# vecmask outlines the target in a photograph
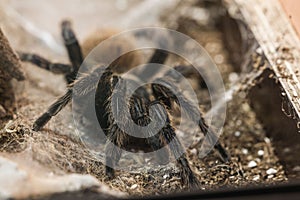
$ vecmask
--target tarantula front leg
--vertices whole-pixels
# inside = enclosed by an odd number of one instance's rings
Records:
[[[40,116],[34,123],[33,126],[33,130],[37,131],[41,129],[49,120],[59,112],[69,103],[74,93],[77,96],[83,96],[95,90],[99,79],[100,74],[104,73],[103,74],[104,77],[108,76],[112,73],[108,71],[105,71],[103,67],[98,67],[91,73],[85,76],[80,77],[77,81],[72,84],[70,84],[68,89],[66,93],[55,101],[48,109],[45,113]]]
[[[21,60],[26,62],[30,62],[36,65],[41,68],[45,69],[54,73],[60,74],[64,74],[66,80],[68,84],[73,83],[73,82],[76,78],[79,68],[83,61],[83,58],[80,46],[74,32],[71,28],[71,23],[68,21],[63,21],[61,27],[62,25],[62,35],[66,48],[68,52],[69,58],[72,64],[72,65],[57,63],[53,63],[42,57],[38,55],[34,54],[19,52],[18,53],[20,57]]]
[[[32,62],[41,67],[47,69],[59,69],[62,71],[66,71],[65,76],[67,83],[71,85],[67,92],[50,106],[49,109],[36,120],[33,125],[33,130],[37,131],[41,129],[47,122],[67,105],[71,99],[72,95],[72,90],[73,84],[72,84],[75,80],[80,66],[83,61],[83,59],[80,46],[74,33],[71,27],[71,23],[68,21],[62,21],[62,35],[68,52],[69,58],[72,64],[72,68],[68,65],[57,65],[59,64],[54,65],[45,59],[44,59],[39,56],[27,54],[20,54],[21,59]],[[80,82],[84,82],[84,80],[88,80],[89,76],[88,77],[82,78]],[[93,72],[91,76],[96,76]]]
[[[19,58],[20,56],[21,61],[28,62],[34,64],[39,67],[52,72],[56,74],[67,74],[71,73],[72,69],[71,65],[58,63],[53,63],[42,57],[38,55],[29,53],[18,52]]]
[[[76,78],[78,71],[83,61],[83,57],[82,53],[81,48],[74,32],[71,27],[71,22],[66,20],[64,21],[63,21],[61,25],[62,29],[62,36],[64,40],[65,45],[68,52],[69,59],[72,64],[73,68],[72,72],[68,74],[67,74],[66,78],[68,83],[72,83]]]
[[[208,137],[209,141],[214,142],[215,142],[214,147],[219,153],[223,161],[226,162],[231,159],[227,152],[217,139],[216,133],[211,130],[206,123],[198,107],[195,106],[179,92],[178,93],[179,89],[176,86],[164,79],[157,79],[157,81],[161,83],[159,84],[155,83],[151,85],[154,96],[162,102],[168,109],[172,109],[172,102],[176,102],[177,104],[181,106],[181,107],[193,121],[197,120],[198,125],[204,135]],[[175,93],[176,90],[176,94],[175,94],[169,89],[170,88],[172,88]],[[165,86],[168,86],[168,88]]]
[[[34,122],[33,126],[33,130],[36,131],[40,130],[48,121],[60,111],[68,104],[71,99],[72,94],[72,90],[70,88],[66,93],[53,103],[44,114],[43,114]]]

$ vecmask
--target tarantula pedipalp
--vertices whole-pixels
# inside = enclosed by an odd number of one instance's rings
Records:
[[[197,120],[197,123],[201,130],[207,137],[215,139],[216,135],[206,124],[198,107],[195,106],[177,90],[173,91],[167,87],[178,88],[174,85],[166,80],[173,77],[169,71],[164,74],[164,79],[160,78],[156,79],[155,83],[140,87],[133,92],[128,100],[124,92],[129,82],[134,82],[134,80],[125,79],[118,75],[114,71],[116,65],[123,65],[119,62],[115,62],[107,67],[99,65],[90,73],[86,75],[82,75],[76,80],[79,68],[83,61],[83,57],[81,52],[81,48],[71,27],[70,22],[64,21],[62,24],[62,36],[72,65],[52,63],[41,57],[33,54],[19,53],[21,60],[30,62],[40,67],[53,72],[63,74],[69,86],[67,92],[51,105],[48,110],[35,121],[33,126],[33,130],[37,131],[43,127],[48,121],[66,106],[74,95],[84,98],[89,93],[94,92],[95,96],[95,108],[98,121],[107,138],[105,149],[105,153],[106,175],[110,178],[114,178],[114,166],[116,166],[121,156],[121,149],[128,149],[131,140],[137,141],[142,147],[145,143],[154,151],[168,145],[170,150],[176,159],[179,167],[182,173],[182,182],[186,185],[193,187],[199,186],[198,180],[195,176],[189,165],[182,146],[175,133],[175,130],[170,120],[169,113],[174,104],[183,104],[181,106],[186,112],[191,120]],[[130,121],[133,121],[137,126],[144,127],[153,122],[155,127],[158,123],[165,122],[157,134],[150,129],[139,134],[145,134],[143,138],[138,138],[128,134],[121,128],[119,122],[123,127],[130,126]],[[164,63],[167,57],[167,53],[158,49],[154,53],[148,63]],[[218,141],[214,147],[219,153],[224,161],[228,161],[229,157],[226,151]],[[182,73],[186,73],[187,67],[177,66],[173,68]],[[112,113],[112,109],[118,109],[119,120],[117,122]],[[114,104],[111,99],[114,94],[118,94],[115,101],[124,103]],[[149,111],[151,106],[155,106],[154,112],[150,118]],[[125,110],[129,110],[130,117],[126,114]],[[115,90],[117,84],[122,86]],[[161,158],[169,156],[164,154]],[[150,88],[151,94],[148,93]],[[200,116],[199,120],[196,116]]]

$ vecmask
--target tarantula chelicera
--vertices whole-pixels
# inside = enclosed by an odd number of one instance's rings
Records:
[[[52,63],[45,59],[37,55],[18,52],[22,61],[30,62],[44,69],[57,73],[64,74],[68,87],[67,92],[51,105],[48,110],[35,121],[33,126],[33,130],[38,131],[54,116],[64,108],[70,101],[73,95],[83,96],[95,89],[95,108],[98,121],[107,138],[107,142],[105,148],[106,175],[110,178],[114,178],[114,166],[116,166],[121,156],[121,151],[114,146],[126,149],[132,140],[138,141],[141,146],[147,145],[153,150],[158,150],[168,144],[170,151],[176,159],[182,175],[182,183],[190,187],[198,187],[199,183],[189,165],[182,146],[176,135],[169,117],[170,111],[175,104],[185,104],[181,107],[185,109],[189,117],[193,120],[200,116],[197,123],[203,133],[209,137],[216,137],[214,132],[207,126],[198,107],[195,106],[179,92],[175,93],[165,86],[172,84],[167,81],[167,77],[172,78],[172,74],[167,71],[164,75],[164,79],[158,78],[156,82],[148,85],[151,87],[143,86],[135,90],[127,102],[125,96],[126,84],[128,81],[116,74],[113,66],[104,67],[99,64],[91,74],[77,76],[79,68],[83,62],[83,57],[81,48],[72,29],[69,21],[62,21],[62,34],[69,57],[71,65],[66,64]],[[144,127],[153,122],[159,122],[164,121],[163,127],[159,130],[157,134],[142,138],[137,138],[128,134],[117,125],[122,122],[122,126],[127,126],[131,120],[138,126]],[[148,63],[164,63],[168,55],[167,53],[161,50],[155,50],[155,51]],[[219,153],[224,161],[228,161],[229,157],[226,151],[218,141],[214,147]],[[189,68],[184,66],[175,66],[174,69],[181,73],[188,74]],[[112,108],[117,109],[119,119],[118,124],[112,115]],[[112,106],[111,97],[117,93],[117,102]],[[156,105],[154,111],[150,117],[149,110],[152,105]],[[130,118],[124,111],[129,110]],[[117,84],[119,85],[118,89],[114,89]],[[177,88],[173,84],[171,88]],[[118,65],[123,65],[119,61]],[[96,84],[93,83],[97,79]],[[152,91],[150,95],[148,91]],[[168,157],[168,154],[163,155]],[[102,74],[100,79],[98,77]],[[134,80],[129,81],[134,82]]]

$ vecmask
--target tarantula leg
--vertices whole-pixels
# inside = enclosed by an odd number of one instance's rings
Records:
[[[199,84],[201,88],[207,88],[207,86],[204,80],[201,76],[199,72],[196,68],[191,65],[179,65],[175,66],[171,69],[166,72],[163,76],[164,77],[172,78],[174,81],[178,82],[182,79],[182,75],[186,78],[197,78]],[[177,72],[179,73],[176,73]]]
[[[114,168],[118,163],[121,157],[122,152],[121,147],[124,147],[126,140],[127,142],[126,137],[122,131],[119,128],[117,124],[113,124],[111,127],[109,135],[108,135],[106,144],[105,149],[105,162],[106,166],[105,169],[106,171],[105,172],[108,178],[110,179],[114,178],[115,174]]]
[[[168,56],[168,52],[164,50],[158,49],[157,48],[149,60],[148,63],[156,63],[163,64],[166,60]]]
[[[181,175],[182,183],[190,188],[197,188],[201,185],[200,184],[198,180],[195,176],[189,165],[189,164],[186,158],[186,155],[182,146],[182,145],[177,137],[174,129],[171,125],[169,117],[165,107],[160,102],[154,101],[150,104],[152,105],[157,104],[161,106],[155,108],[154,110],[155,112],[153,116],[152,115],[152,120],[154,120],[154,123],[160,123],[165,120],[163,119],[165,115],[166,118],[165,123],[163,128],[154,136],[158,135],[160,137],[156,137],[160,140],[159,143],[160,145],[165,144],[169,145],[169,148],[173,155],[177,161],[177,163],[181,171]],[[154,145],[154,143],[151,144]]]
[[[36,131],[40,130],[49,120],[65,107],[71,99],[72,94],[72,90],[69,89],[66,93],[53,103],[44,114],[43,114],[34,122],[33,126],[33,130]]]
[[[156,49],[147,63],[153,63],[162,64],[167,60],[168,56],[168,52],[160,49]],[[159,72],[159,69],[148,66],[150,67],[147,67],[139,73],[142,74],[146,74],[148,78],[149,79],[153,77],[154,77],[155,74]]]
[[[179,91],[179,89],[174,85],[162,79],[156,79],[162,84],[153,84],[151,85],[154,96],[170,109],[172,105],[171,106],[171,101],[177,102],[176,103],[181,106],[181,108],[185,110],[188,116],[193,120],[199,120],[198,125],[205,136],[207,136],[210,141],[212,142],[216,141],[215,145],[214,143],[214,148],[218,151],[223,161],[226,162],[230,160],[230,156],[229,155],[222,145],[221,145],[217,139],[216,133],[211,130],[207,125],[198,107],[195,106],[179,92],[174,93],[164,85],[168,85],[169,87],[174,89],[174,91]],[[180,105],[180,103],[184,104]]]
[[[157,135],[147,138],[147,143],[149,144],[153,151],[155,151],[157,163],[163,165],[167,164],[169,161],[169,152],[166,148],[162,148],[167,144],[161,138],[159,134],[155,134]],[[156,151],[159,150],[161,151]]]
[[[182,74],[183,76],[188,77],[196,76],[194,75],[197,74],[197,70],[191,65],[177,65],[175,66],[171,69],[166,72],[165,72],[164,76],[167,76],[172,78],[176,80],[176,79],[180,79],[182,77],[178,75]],[[178,73],[175,73],[175,71],[178,72]],[[178,74],[179,72],[180,74]]]
[[[70,65],[58,63],[52,63],[46,59],[41,57],[41,56],[34,54],[19,52],[18,51],[19,58],[20,56],[21,61],[28,62],[32,63],[41,68],[52,72],[56,74],[67,74],[71,73],[72,69],[72,68]]]
[[[163,138],[169,146],[170,150],[177,161],[177,163],[181,170],[181,176],[183,184],[188,186],[190,188],[197,188],[201,185],[200,184],[198,180],[195,176],[188,163],[188,161],[185,154],[182,146],[179,140],[176,136],[174,129],[171,125],[168,124],[162,129],[161,134]]]
[[[74,32],[71,27],[71,22],[69,21],[63,21],[61,26],[62,28],[62,36],[64,40],[64,42],[68,52],[69,60],[71,61],[73,68],[72,72],[66,76],[68,83],[72,83],[75,79],[77,75],[79,69],[83,61],[83,57],[82,53],[81,48],[77,39]]]

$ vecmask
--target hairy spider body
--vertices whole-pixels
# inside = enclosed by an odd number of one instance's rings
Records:
[[[121,156],[121,151],[116,146],[123,149],[130,150],[130,142],[134,141],[144,145],[148,145],[153,152],[160,149],[166,144],[172,145],[170,147],[171,151],[177,159],[177,163],[181,169],[182,175],[182,180],[184,184],[189,186],[194,187],[199,185],[198,181],[188,164],[183,148],[175,133],[175,130],[172,125],[165,105],[161,102],[156,100],[151,101],[145,87],[141,87],[136,90],[127,102],[125,93],[128,80],[125,81],[123,78],[114,75],[108,70],[104,73],[102,81],[98,83],[96,94],[96,112],[98,120],[108,138],[105,150],[106,158],[106,173],[109,178],[114,177],[114,167],[118,162]],[[129,135],[120,128],[131,126],[131,119],[137,125],[141,127],[146,127],[151,122],[159,123],[164,121],[164,117],[167,117],[163,128],[156,134],[151,132],[151,129],[148,130],[150,133],[146,132],[145,138],[139,138]],[[154,111],[152,118],[150,118],[149,109],[150,105],[160,105]],[[117,123],[115,118],[112,113],[111,109],[116,109],[118,112],[119,119],[118,121],[121,125]],[[111,101],[106,101],[112,97],[113,93],[119,93],[115,104]],[[168,159],[168,153],[166,151],[164,154],[156,154],[161,157],[162,155],[167,157],[161,159]],[[113,91],[117,83],[121,84],[121,88]],[[131,118],[127,116],[125,110],[129,108]],[[159,98],[158,94],[154,93],[155,99]],[[137,131],[132,128],[131,130]]]
[[[95,93],[95,109],[98,122],[106,137],[105,153],[106,175],[110,178],[114,178],[114,166],[117,165],[122,153],[121,149],[129,150],[132,143],[138,143],[139,147],[147,146],[153,151],[159,150],[167,144],[170,151],[176,159],[182,175],[181,177],[183,184],[192,187],[198,187],[199,183],[189,165],[183,148],[179,140],[176,135],[169,116],[169,112],[172,108],[174,103],[180,104],[191,120],[197,120],[198,125],[204,134],[211,138],[217,137],[207,126],[198,107],[194,105],[180,93],[178,89],[174,92],[168,88],[178,88],[166,80],[174,78],[174,75],[168,71],[164,74],[164,79],[157,78],[155,83],[140,87],[134,91],[130,97],[126,97],[125,91],[128,89],[130,84],[136,84],[134,80],[123,78],[115,73],[116,69],[123,66],[121,62],[115,62],[106,68],[98,64],[96,68],[90,73],[86,75],[81,75],[76,79],[79,68],[83,60],[80,46],[70,26],[70,22],[64,21],[62,24],[62,33],[69,56],[72,65],[68,65],[56,63],[52,63],[38,56],[30,54],[19,53],[22,60],[34,63],[36,65],[47,70],[64,74],[69,87],[65,94],[52,104],[47,111],[43,114],[34,122],[33,129],[37,131],[43,127],[47,122],[68,104],[74,95],[83,99],[91,93]],[[160,50],[156,50],[148,62],[164,63],[167,57],[166,53]],[[229,158],[228,154],[218,141],[214,147],[220,154],[222,159],[226,162]],[[154,127],[160,127],[163,122],[162,128],[156,134],[150,127],[144,131],[138,131],[147,126],[152,122]],[[140,134],[144,134],[142,138],[133,136],[124,131],[124,127],[129,127],[129,130],[136,131]],[[156,155],[164,162],[168,160],[169,154],[167,150],[162,153]],[[185,71],[189,67],[178,66],[173,69],[188,75],[191,71]],[[133,121],[139,128],[135,129],[131,128]],[[152,111],[152,115],[150,117],[150,109],[153,105],[155,107]],[[112,113],[117,113],[117,118]],[[114,94],[116,97],[113,101]],[[147,91],[151,90],[151,94]],[[200,119],[196,118],[200,115]]]

